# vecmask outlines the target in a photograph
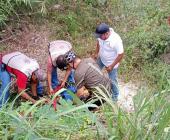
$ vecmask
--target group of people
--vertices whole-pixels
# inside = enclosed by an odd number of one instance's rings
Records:
[[[24,54],[20,52],[14,52],[7,54],[3,55],[1,60],[0,67],[0,106],[2,106],[7,100],[9,96],[9,92],[7,86],[10,82],[12,76],[16,77],[16,84],[18,88],[18,93],[22,92],[21,97],[22,97],[30,101],[34,104],[39,98],[42,94],[43,88],[41,81],[45,81],[47,79],[48,90],[49,94],[53,94],[57,89],[65,87],[66,89],[70,90],[77,95],[80,99],[84,99],[83,94],[78,94],[80,89],[84,86],[89,92],[89,98],[93,94],[93,90],[97,87],[105,88],[108,92],[112,94],[113,101],[116,101],[118,97],[119,93],[117,77],[117,72],[119,64],[123,57],[124,52],[123,48],[123,44],[121,39],[119,35],[111,28],[106,23],[100,23],[96,28],[95,35],[97,39],[97,42],[95,54],[95,58],[84,58],[82,59],[76,55],[72,48],[72,46],[69,42],[62,40],[58,40],[50,42],[48,47],[49,55],[47,65],[47,73],[42,70],[36,60],[30,58]],[[58,77],[57,70],[58,68],[63,71],[65,71],[64,79],[61,82]],[[61,95],[64,99],[68,100],[72,100],[72,98],[68,92],[64,91]],[[28,82],[30,86],[31,93],[26,93]],[[103,67],[108,73],[108,77],[102,73]]]

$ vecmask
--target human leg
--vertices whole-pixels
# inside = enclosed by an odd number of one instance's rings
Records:
[[[42,83],[40,82],[38,82],[37,88],[37,92],[38,96],[42,97],[44,92],[44,88]]]
[[[77,92],[77,89],[75,85],[74,72],[74,70],[72,70],[69,76],[67,81],[66,88],[72,92],[75,93]],[[62,93],[63,98],[67,100],[70,99],[68,100],[72,100],[71,94],[70,96],[69,93],[66,91]]]
[[[55,89],[58,85],[59,87],[59,82],[57,72],[57,68],[54,68],[53,66],[51,76],[51,80],[52,88]]]
[[[109,75],[109,79],[110,77],[112,84],[111,82],[112,96],[113,100],[117,100],[119,93],[118,83],[117,76],[117,69],[113,69],[112,71],[108,73]]]
[[[0,67],[0,106],[1,108],[3,104],[6,103],[9,97],[9,91],[8,86],[10,82],[10,75],[7,71],[2,68],[2,64]]]
[[[77,89],[75,85],[74,72],[74,70],[72,70],[68,78],[68,83],[67,87],[73,92],[75,93],[76,91],[77,93]]]

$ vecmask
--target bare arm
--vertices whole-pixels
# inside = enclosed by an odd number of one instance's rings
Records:
[[[52,79],[51,75],[53,67],[52,64],[51,58],[49,56],[47,64],[47,80],[48,92],[50,93],[54,92],[53,91],[51,80]]]
[[[18,92],[21,93],[22,92],[21,96],[25,99],[26,99],[32,102],[33,104],[36,103],[36,100],[35,100],[28,95],[25,91],[24,92],[23,92],[23,91],[24,90],[26,89],[23,89],[18,88]]]
[[[49,91],[49,93],[53,92],[53,90],[51,80],[51,71],[47,70],[47,83]]]
[[[31,91],[33,95],[33,96],[37,96],[37,89],[38,81],[34,82],[31,82]]]
[[[117,58],[115,60],[110,66],[106,67],[107,72],[108,71],[111,71],[117,63],[118,63],[122,60],[124,53],[120,54],[118,54]]]
[[[119,64],[122,59],[124,54],[123,52],[122,54],[118,54],[118,55],[114,62],[111,64],[112,68],[114,68],[114,67],[118,62]]]
[[[16,84],[18,87],[18,92],[21,93],[22,93],[21,96],[22,97],[25,99],[29,100],[29,102],[30,100],[33,104],[37,101],[35,100],[24,91],[26,89],[26,85],[28,78],[25,74],[21,73],[17,75],[16,74],[17,78]]]
[[[66,71],[64,78],[61,84],[62,87],[64,87],[67,80],[71,72],[72,68],[70,66]]]

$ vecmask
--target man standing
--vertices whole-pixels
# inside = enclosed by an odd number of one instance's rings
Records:
[[[106,24],[105,23],[101,23],[101,24],[97,26],[95,33],[97,40],[97,45],[96,50],[95,57],[99,66],[102,70],[104,67],[107,71],[110,79],[111,79],[112,83],[112,88],[113,100],[117,100],[119,93],[117,77],[117,72],[119,64],[123,57],[124,52],[123,45],[122,41],[119,35],[111,28]]]

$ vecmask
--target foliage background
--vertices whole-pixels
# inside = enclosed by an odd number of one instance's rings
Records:
[[[170,68],[169,64],[162,61],[161,55],[170,53],[170,26],[167,22],[167,19],[170,15],[170,0],[164,0],[115,0],[75,0],[71,1],[67,0],[0,0],[0,43],[0,50],[6,50],[4,43],[6,31],[10,26],[12,35],[16,35],[15,32],[20,29],[21,24],[23,20],[36,26],[46,25],[50,29],[51,33],[50,39],[64,39],[69,40],[73,43],[75,51],[81,56],[87,56],[93,52],[95,48],[95,40],[93,35],[96,25],[102,22],[106,22],[113,27],[115,31],[119,33],[123,40],[125,49],[125,57],[121,65],[120,70],[121,77],[127,81],[132,80],[145,81],[145,83],[134,100],[136,109],[134,113],[127,113],[118,108],[107,99],[107,104],[99,114],[95,113],[93,119],[89,113],[84,113],[84,110],[69,111],[76,107],[69,103],[70,108],[65,107],[65,103],[61,105],[62,111],[68,113],[59,117],[53,110],[48,110],[49,106],[43,106],[37,109],[37,106],[32,107],[27,103],[19,106],[19,108],[10,108],[11,105],[1,108],[0,113],[1,122],[0,131],[0,137],[3,139],[55,139],[56,137],[63,139],[96,139],[94,138],[103,139],[168,139],[170,130],[170,110],[169,106],[170,88]],[[106,124],[101,124],[98,119],[102,113]],[[105,128],[105,135],[98,135]],[[54,128],[46,133],[42,133],[50,128]],[[26,112],[23,117],[19,113]],[[32,116],[28,116],[28,112],[31,113]],[[46,117],[44,112],[48,112]],[[45,130],[40,129],[40,125]],[[95,126],[95,133],[93,130]],[[39,111],[33,111],[39,109]],[[61,126],[55,126],[59,124]],[[102,94],[100,90],[98,91]]]

